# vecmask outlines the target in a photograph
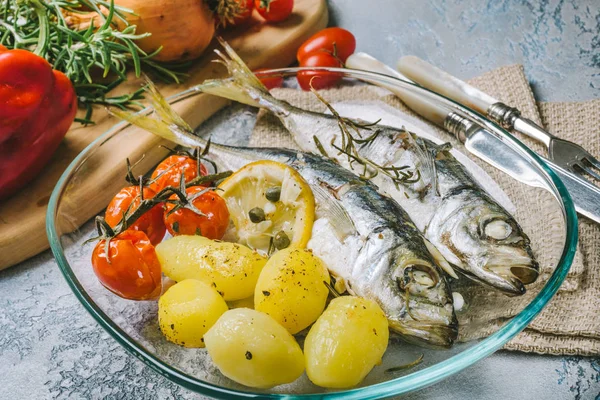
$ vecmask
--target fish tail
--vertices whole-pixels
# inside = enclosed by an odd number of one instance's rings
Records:
[[[107,109],[109,113],[132,124],[161,137],[177,144],[190,147],[205,146],[207,142],[194,134],[193,130],[189,125],[171,106],[158,90],[150,79],[146,77],[146,86],[145,91],[157,118],[142,114],[116,108]]]
[[[221,59],[216,61],[225,65],[231,78],[223,79],[210,79],[195,87],[196,90],[260,108],[266,108],[278,115],[285,111],[283,103],[272,96],[268,90],[231,47],[231,46],[220,37],[217,37],[224,50],[224,53],[217,49],[215,51]]]

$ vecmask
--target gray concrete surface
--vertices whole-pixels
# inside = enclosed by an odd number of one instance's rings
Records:
[[[511,0],[374,0],[370,1],[348,0],[330,0],[331,23],[352,30],[357,36],[357,50],[367,52],[394,67],[402,55],[416,55],[460,78],[470,78],[495,67],[515,63],[523,64],[538,101],[579,101],[600,97],[600,0],[545,0],[541,1]]]

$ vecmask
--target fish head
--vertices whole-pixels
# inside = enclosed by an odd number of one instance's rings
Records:
[[[530,245],[530,240],[512,216],[496,203],[480,192],[475,196],[471,196],[469,190],[465,190],[458,194],[444,198],[439,210],[427,227],[427,236],[450,263],[455,265],[464,273],[474,279],[490,285],[510,295],[522,295],[525,291],[525,285],[534,282],[539,274],[539,265],[533,255]]]
[[[458,325],[454,311],[451,291],[446,278],[429,253],[420,235],[409,240],[395,241],[393,231],[383,231],[375,235],[374,241],[386,242],[378,251],[372,253],[372,258],[369,262],[374,267],[369,270],[376,271],[379,281],[372,294],[377,298],[387,316],[392,330],[402,335],[405,340],[430,347],[450,347],[457,337]]]

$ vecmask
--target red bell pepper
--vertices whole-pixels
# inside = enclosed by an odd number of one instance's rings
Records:
[[[9,50],[0,45],[0,199],[10,196],[36,176],[49,161],[74,120],[77,109],[77,98],[72,83],[63,73],[54,70],[46,60],[28,51],[19,49]]]

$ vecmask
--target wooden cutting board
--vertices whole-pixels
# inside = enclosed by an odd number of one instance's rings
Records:
[[[67,166],[87,145],[119,121],[109,116],[103,108],[98,107],[92,116],[97,125],[85,127],[74,124],[49,164],[38,177],[19,193],[0,203],[0,270],[16,264],[48,248],[45,224],[47,204],[54,186]],[[286,67],[294,62],[297,48],[310,36],[327,25],[328,13],[325,0],[295,0],[294,11],[288,20],[278,24],[267,24],[255,13],[247,27],[222,34],[223,36],[252,69]],[[68,223],[72,230],[102,210],[123,183],[122,176],[124,159],[129,156],[134,160],[161,142],[150,134],[123,142],[117,155],[113,152],[97,155],[98,163],[90,174],[90,178],[80,184],[75,192],[68,199],[74,203]],[[181,85],[157,85],[165,96],[173,95],[205,80],[223,75],[224,69],[212,62],[216,45],[213,40],[213,45],[190,69],[188,79]],[[201,123],[228,103],[224,100],[203,94],[175,108],[193,125]],[[116,89],[115,94],[131,92],[140,87],[141,81],[133,78]],[[153,161],[151,156],[147,161],[149,167]]]

